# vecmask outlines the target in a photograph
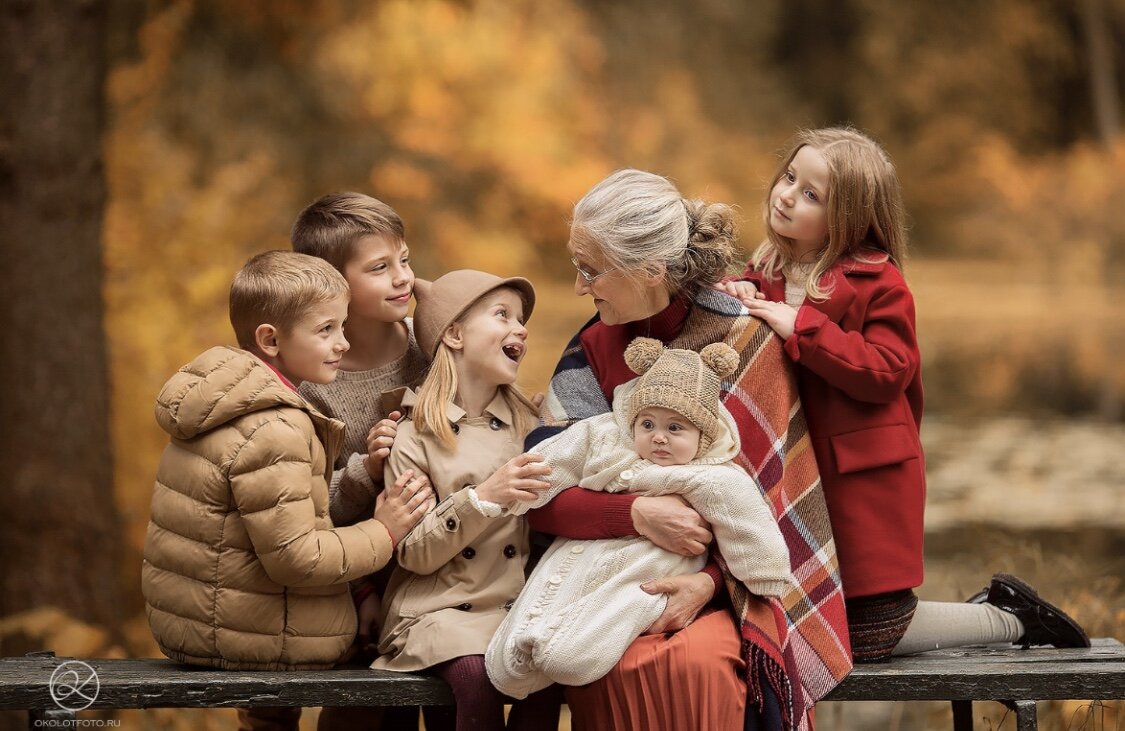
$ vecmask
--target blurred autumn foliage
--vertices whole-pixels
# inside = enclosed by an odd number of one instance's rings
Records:
[[[111,2],[104,158],[109,195],[104,221],[106,327],[110,356],[115,489],[123,523],[129,615],[141,612],[137,572],[154,466],[166,438],[152,423],[153,398],[168,375],[203,348],[231,340],[226,314],[226,291],[233,272],[255,251],[287,247],[289,225],[302,206],[328,190],[355,189],[380,197],[401,212],[420,277],[463,266],[531,277],[545,294],[532,325],[534,357],[524,368],[528,390],[542,389],[564,341],[593,310],[569,291],[572,271],[564,253],[569,208],[594,182],[620,166],[650,169],[674,178],[686,195],[738,204],[744,214],[743,245],[748,252],[763,234],[758,208],[777,153],[797,127],[849,122],[882,139],[898,165],[912,219],[912,258],[906,270],[917,296],[929,403],[934,413],[976,415],[997,412],[1076,414],[1120,421],[1125,383],[1121,286],[1125,281],[1125,147],[1119,114],[1125,70],[1125,0],[1009,0],[906,3],[895,0],[617,0],[308,0],[152,0]],[[132,652],[148,650],[142,618],[134,621]]]

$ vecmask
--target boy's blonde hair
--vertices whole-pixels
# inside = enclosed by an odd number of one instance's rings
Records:
[[[295,252],[278,250],[264,252],[253,257],[241,268],[232,281],[229,297],[229,315],[239,346],[247,351],[255,348],[255,332],[260,324],[271,324],[283,332],[289,331],[311,306],[351,295],[346,281],[340,273],[323,259]]]
[[[828,233],[826,244],[820,253],[806,285],[806,293],[811,300],[824,300],[831,294],[831,286],[823,290],[819,285],[820,277],[843,255],[867,262],[887,261],[902,270],[906,257],[907,239],[901,188],[894,166],[884,148],[870,137],[850,127],[801,130],[768,185],[769,192],[787,171],[798,151],[805,146],[814,147],[827,161],[829,176],[824,203]],[[752,265],[771,278],[780,277],[784,266],[793,262],[792,240],[777,234],[769,224],[771,195],[767,195],[764,206],[767,237],[752,255]]]
[[[402,220],[392,207],[370,196],[355,192],[336,192],[322,196],[304,209],[297,218],[291,230],[291,240],[294,251],[324,259],[341,272],[353,254],[356,241],[366,235],[386,236],[395,241],[404,242],[405,234]]]

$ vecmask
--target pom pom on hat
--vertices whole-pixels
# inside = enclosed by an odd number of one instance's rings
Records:
[[[717,374],[720,379],[725,378],[736,371],[739,361],[739,357],[736,351],[731,346],[724,342],[717,342],[704,347],[700,352],[700,357],[703,363]]]
[[[652,338],[638,337],[632,341],[626,349],[624,354],[625,362],[634,373],[641,375],[645,373],[653,366],[664,350],[663,344],[658,340]]]

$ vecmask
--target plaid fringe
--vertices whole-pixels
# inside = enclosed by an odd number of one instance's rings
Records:
[[[799,585],[779,600],[754,596],[732,577],[720,559],[743,638],[743,654],[748,666],[748,699],[762,705],[762,682],[768,682],[781,702],[785,731],[808,731],[810,708],[846,676],[852,666],[847,623],[837,560],[825,501],[792,369],[779,340],[763,322],[751,317],[736,300],[709,289],[701,289],[695,296],[693,306],[680,336],[669,345],[698,351],[712,342],[725,341],[741,354],[738,371],[722,383],[723,399],[739,426],[742,451],[736,460],[756,479],[776,517],[790,549],[792,569]],[[590,367],[578,334],[567,347],[551,380],[539,428],[528,437],[532,445],[580,420],[609,410],[609,406]]]

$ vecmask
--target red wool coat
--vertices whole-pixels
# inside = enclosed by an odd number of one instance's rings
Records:
[[[922,584],[923,516],[925,493],[924,457],[919,435],[923,398],[913,298],[899,270],[890,263],[870,264],[846,257],[825,273],[820,285],[835,284],[827,301],[807,301],[799,308],[794,333],[784,344],[785,350],[798,366],[798,384],[821,476],[839,558],[844,590],[848,596],[863,596],[914,587]],[[741,277],[756,284],[770,301],[784,301],[784,280],[770,280],[748,267]]]

